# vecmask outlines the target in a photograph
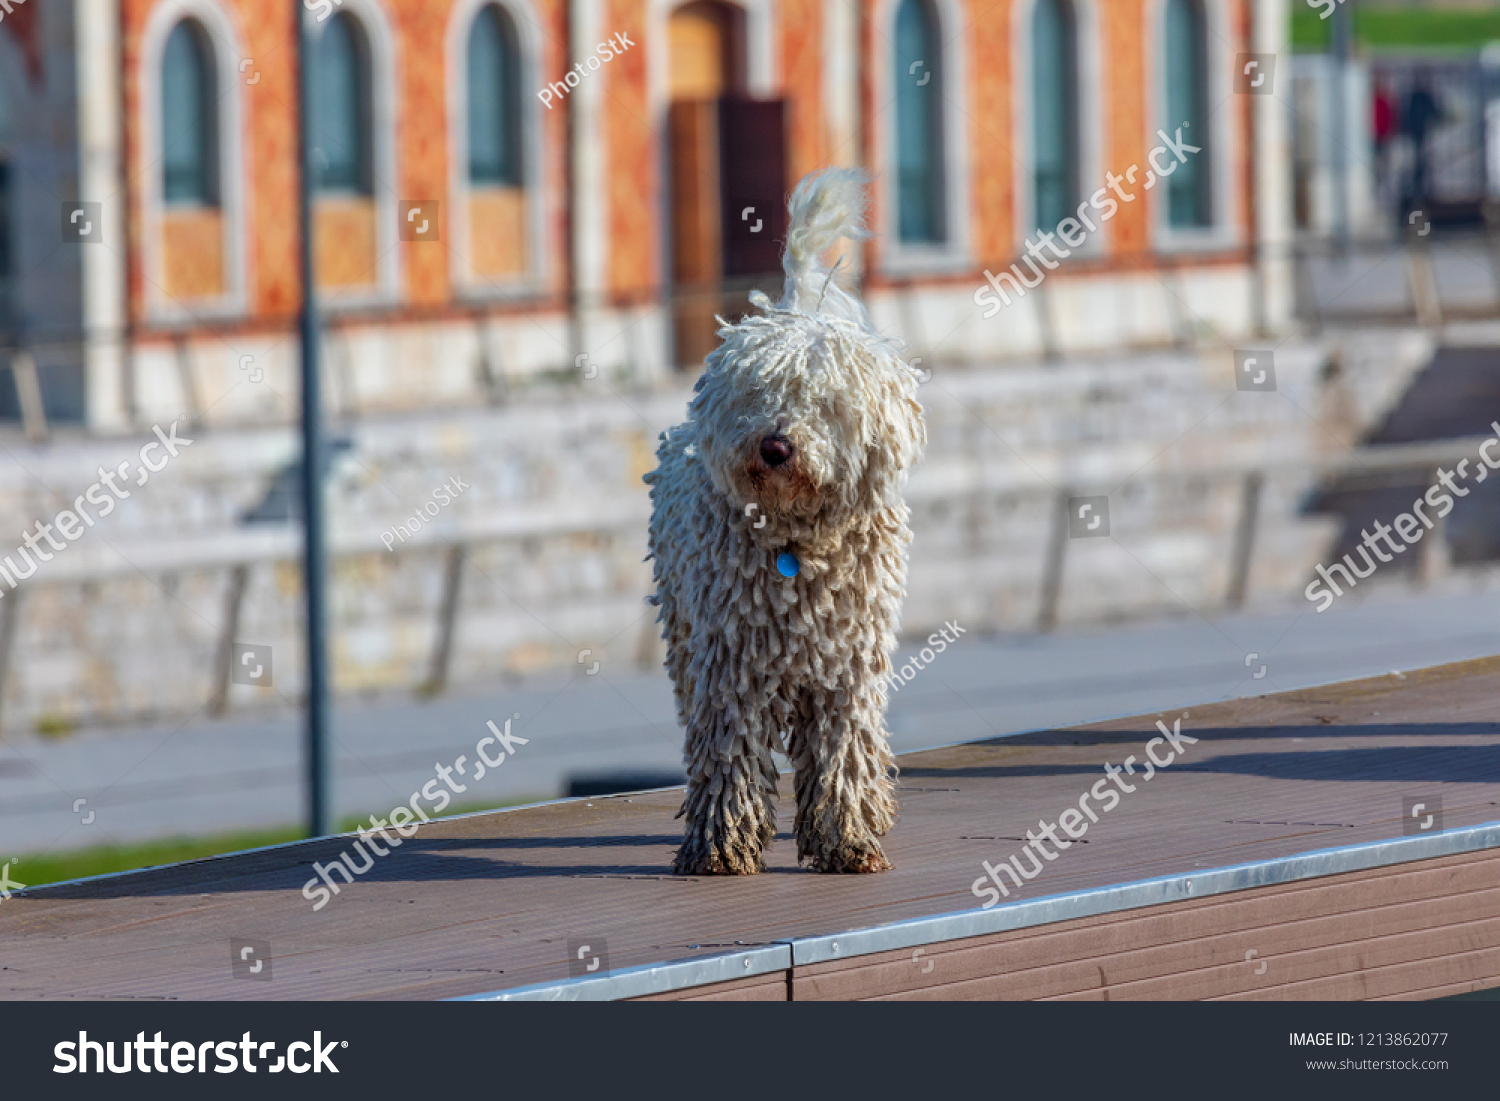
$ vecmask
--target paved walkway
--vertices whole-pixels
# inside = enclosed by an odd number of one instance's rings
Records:
[[[1086,633],[990,637],[967,633],[894,696],[890,719],[894,746],[901,751],[1308,686],[1500,653],[1500,593],[1342,602],[1320,616],[1309,609],[1206,620],[1197,617]],[[21,735],[0,740],[0,858],[114,842],[290,824],[301,817],[300,719],[289,715],[160,727],[86,732],[56,742]],[[667,681],[662,674],[607,675],[535,678],[513,688],[457,694],[436,700],[346,704],[335,711],[335,802],[341,814],[384,814],[462,755],[473,761],[475,743],[515,714],[511,730],[529,741],[455,800],[455,805],[491,805],[508,799],[553,797],[564,790],[569,775],[619,769],[675,773],[680,767],[680,742]]]
[[[1500,823],[1500,659],[1288,693],[1166,711],[1169,739],[1159,736],[1155,714],[902,756],[901,819],[883,843],[895,869],[879,876],[824,876],[798,869],[789,829],[790,777],[782,777],[780,834],[766,854],[767,874],[750,877],[673,877],[668,868],[681,834],[676,791],[558,804],[435,822],[396,846],[366,852],[340,837],[25,893],[0,903],[0,999],[430,999],[555,983],[576,974],[612,997],[661,992],[759,998],[1257,998],[1330,1000],[1441,996],[1492,987],[1500,980]],[[1201,640],[1199,691],[1232,677]],[[343,853],[357,876],[319,878]],[[1111,793],[1105,765],[1132,770]],[[985,861],[1018,869],[989,880]],[[1005,656],[971,647],[974,662]]]

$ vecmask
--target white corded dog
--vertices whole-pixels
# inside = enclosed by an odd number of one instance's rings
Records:
[[[900,492],[925,443],[925,426],[916,395],[918,375],[873,328],[861,304],[838,286],[819,260],[840,237],[862,238],[867,178],[855,170],[830,170],[803,179],[791,196],[783,297],[773,306],[763,294],[751,297],[763,314],[721,327],[722,345],[709,356],[685,422],[663,434],[651,486],[650,546],[667,658],[686,741],[685,839],[674,860],[679,874],[751,874],[764,870],[762,852],[773,838],[777,776],[771,749],[783,747],[795,768],[797,856],[821,872],[877,872],[891,867],[877,840],[895,823],[894,764],[884,725],[890,659],[905,585],[908,511]]]

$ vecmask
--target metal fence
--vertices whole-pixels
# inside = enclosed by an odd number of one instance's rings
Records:
[[[1435,484],[1437,469],[1477,455],[1483,437],[1374,448],[1342,457],[1311,462],[1272,462],[1251,467],[1157,472],[1146,478],[1159,489],[1174,481],[1238,486],[1238,515],[1225,554],[1229,565],[1227,586],[1214,606],[1198,611],[1233,611],[1257,597],[1252,585],[1266,484],[1273,479],[1288,479],[1308,489],[1336,478],[1358,477],[1363,484]],[[463,587],[467,564],[476,550],[493,543],[533,541],[578,534],[630,536],[643,529],[646,519],[642,502],[624,502],[614,511],[557,509],[498,518],[455,537],[424,528],[401,547],[404,554],[441,556],[442,578],[439,595],[430,612],[434,624],[425,680],[415,688],[425,695],[445,690],[455,657],[458,628],[464,612]],[[222,570],[225,580],[216,655],[207,695],[210,712],[222,715],[230,706],[231,649],[240,628],[241,612],[252,571],[299,560],[298,533],[290,527],[260,539],[253,554],[238,553],[226,545],[216,554],[189,555],[178,568]],[[1068,498],[1098,490],[1081,484],[1060,489],[1044,486],[1014,491],[1053,502],[1049,538],[1042,544],[1034,628],[1042,633],[1056,629],[1069,577]],[[989,507],[994,493],[978,478],[948,481],[940,492],[915,495],[913,506],[943,505],[953,517]],[[1445,522],[1439,519],[1420,544],[1412,583],[1423,586],[1451,570]],[[3,689],[20,621],[26,609],[25,588],[10,592],[0,604],[0,694]],[[386,553],[378,536],[336,541],[329,549],[334,562]],[[56,576],[46,584],[77,584],[83,579]]]

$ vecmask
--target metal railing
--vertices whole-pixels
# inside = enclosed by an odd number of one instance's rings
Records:
[[[1230,564],[1228,582],[1217,605],[1222,611],[1242,608],[1250,599],[1267,482],[1288,478],[1309,490],[1336,477],[1358,476],[1379,485],[1412,484],[1412,474],[1434,484],[1436,469],[1476,455],[1486,436],[1436,442],[1368,448],[1335,458],[1153,473],[1148,481],[1160,487],[1171,483],[1238,484],[1238,513],[1225,554]],[[543,508],[497,518],[454,534],[424,528],[395,551],[402,554],[442,553],[442,583],[436,605],[425,679],[414,688],[421,694],[437,694],[447,687],[457,651],[458,629],[466,603],[461,590],[474,553],[487,545],[532,542],[581,534],[616,537],[643,536],[648,506],[644,499],[619,503],[613,507]],[[41,584],[79,584],[146,570],[223,569],[226,579],[208,700],[210,712],[223,715],[230,707],[230,656],[239,631],[252,570],[299,559],[296,528],[290,526],[283,530],[259,533],[253,553],[219,539],[207,539],[195,546],[177,544],[155,561],[127,563],[108,571],[58,571]],[[1034,629],[1044,633],[1056,629],[1068,582],[1068,498],[1101,491],[1097,485],[1076,484],[1059,489],[1048,486],[1013,486],[1003,492],[1052,500],[1052,520],[1044,548]],[[978,474],[946,481],[941,491],[911,495],[915,506],[956,505],[984,510],[997,490]],[[24,586],[0,599],[0,696],[4,689],[25,603]],[[1418,547],[1420,565],[1412,577],[1417,584],[1429,583],[1449,570],[1445,523],[1439,519]],[[387,553],[379,536],[368,532],[333,538],[328,554],[334,562]]]
[[[1302,234],[1293,247],[1298,315],[1319,331],[1325,324],[1364,320],[1407,321],[1428,329],[1440,329],[1447,321],[1500,319],[1500,223],[1461,231],[1431,229],[1425,223],[1413,224],[1404,235],[1343,241],[1328,237]],[[1466,261],[1482,264],[1491,286],[1487,295],[1448,295],[1445,302],[1437,275],[1437,264]],[[1361,278],[1351,276],[1350,267],[1368,264],[1370,276],[1398,273],[1404,293],[1399,303],[1371,302],[1371,287],[1360,287]],[[1318,283],[1329,276],[1349,279],[1347,288],[1330,299]]]
[[[1234,480],[1240,485],[1238,514],[1228,552],[1229,578],[1221,606],[1226,611],[1241,609],[1250,597],[1256,544],[1266,483],[1273,478],[1294,478],[1311,488],[1336,477],[1359,476],[1370,487],[1411,484],[1413,474],[1424,476],[1426,486],[1437,484],[1437,469],[1465,458],[1476,458],[1480,445],[1491,437],[1478,437],[1366,448],[1335,458],[1260,464],[1250,468],[1172,472],[1155,475],[1158,480],[1174,478],[1202,482]],[[1035,626],[1040,633],[1055,629],[1062,599],[1069,534],[1068,500],[1090,493],[1085,486],[1054,491],[1054,518],[1047,549]],[[1435,518],[1433,528],[1418,545],[1418,566],[1413,576],[1421,586],[1434,581],[1451,569],[1446,518]]]

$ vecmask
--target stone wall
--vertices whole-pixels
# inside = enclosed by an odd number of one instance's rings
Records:
[[[1299,517],[1311,460],[1340,452],[1395,399],[1430,350],[1422,337],[1345,340],[1342,374],[1326,378],[1327,348],[1289,342],[1276,349],[1277,393],[1237,392],[1231,352],[1169,352],[1026,367],[937,368],[922,389],[931,446],[910,487],[915,529],[906,630],[920,636],[949,618],[976,629],[1029,630],[1035,624],[1059,494],[1108,495],[1112,538],[1067,540],[1058,618],[1063,625],[1174,611],[1222,608],[1245,472],[1268,471],[1250,590],[1251,601],[1294,599],[1332,535],[1327,520]],[[329,491],[334,677],[339,692],[414,691],[429,679],[450,547],[466,545],[448,683],[476,684],[549,666],[660,661],[644,555],[648,498],[640,477],[653,466],[657,433],[681,419],[688,389],[629,390],[601,375],[488,408],[366,419],[333,427],[351,445],[339,453]],[[273,688],[231,686],[230,708],[296,704],[302,685],[299,531],[273,487],[290,485],[297,444],[287,429],[192,429],[193,442],[107,517],[0,602],[14,626],[0,722],[9,729],[201,714],[214,689],[234,565],[249,563],[236,640],[273,647]],[[52,516],[154,436],[148,427],[138,438],[83,439],[21,449],[0,482],[0,512],[27,525]],[[411,518],[424,506],[437,513],[419,526]],[[14,527],[0,555],[21,541]]]

